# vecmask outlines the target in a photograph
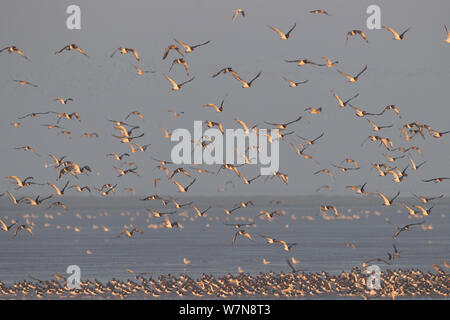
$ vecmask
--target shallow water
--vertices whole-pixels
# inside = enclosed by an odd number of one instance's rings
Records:
[[[121,201],[121,208],[90,205],[72,204],[68,210],[50,210],[22,208],[11,210],[1,209],[0,217],[34,223],[34,238],[25,232],[20,232],[16,238],[12,238],[13,232],[0,232],[0,280],[7,284],[33,277],[40,279],[52,279],[55,272],[65,276],[67,265],[78,265],[81,269],[81,279],[97,279],[104,282],[113,278],[124,279],[132,277],[125,269],[131,269],[138,273],[145,272],[154,277],[167,273],[178,275],[184,273],[195,279],[204,273],[220,276],[228,273],[237,274],[239,265],[245,273],[255,274],[272,270],[276,272],[290,272],[285,258],[294,258],[301,261],[294,267],[305,272],[327,271],[334,274],[361,265],[364,260],[380,257],[387,260],[387,252],[392,252],[394,227],[384,222],[387,217],[395,224],[402,225],[425,220],[425,225],[432,225],[433,229],[424,231],[420,225],[400,234],[395,242],[402,255],[391,265],[376,263],[383,269],[419,269],[423,271],[433,271],[433,263],[443,267],[444,260],[450,261],[450,220],[448,204],[436,204],[432,215],[423,219],[410,217],[399,207],[388,208],[376,205],[362,205],[350,202],[338,206],[339,212],[353,220],[324,220],[319,214],[319,206],[315,204],[266,205],[243,208],[235,211],[232,216],[226,216],[221,206],[209,209],[207,217],[196,217],[189,206],[178,210],[177,214],[169,216],[171,221],[179,221],[184,229],[153,228],[149,225],[158,226],[163,219],[153,217],[149,218],[144,205],[166,212],[173,210],[173,205],[163,208],[155,201],[145,203],[134,200]],[[243,227],[252,235],[254,242],[240,236],[232,246],[232,237],[237,230],[222,223],[241,222],[249,218],[255,219],[255,226]],[[298,243],[289,252],[283,251],[280,245],[269,245],[259,234],[267,235],[291,243]],[[124,225],[140,227],[145,232],[130,238],[116,238]],[[255,218],[259,211],[271,209],[285,210],[284,216],[277,216],[270,222],[266,219]],[[229,209],[239,201],[226,200],[230,203],[220,203]],[[200,210],[207,208],[207,201],[198,205]],[[356,248],[346,247],[344,243],[353,243]],[[189,265],[183,264],[183,257],[191,261]],[[263,257],[272,263],[263,265]],[[102,226],[108,227],[109,231],[104,231]],[[94,230],[92,225],[98,225],[98,229]],[[89,256],[87,250],[93,252]]]

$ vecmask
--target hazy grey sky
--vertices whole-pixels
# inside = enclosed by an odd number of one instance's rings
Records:
[[[450,175],[450,136],[439,139],[418,137],[407,145],[400,136],[399,126],[416,120],[430,125],[438,131],[450,130],[448,96],[450,66],[448,62],[450,45],[444,42],[444,24],[450,25],[450,2],[434,0],[432,5],[423,1],[128,1],[3,1],[0,5],[0,43],[2,47],[16,45],[30,58],[30,62],[15,54],[0,53],[0,87],[3,104],[0,129],[1,181],[0,193],[14,188],[4,177],[8,175],[33,176],[37,182],[55,182],[56,170],[43,168],[44,162],[51,163],[46,154],[64,155],[81,165],[88,164],[100,176],[80,177],[78,184],[98,187],[105,183],[119,183],[120,189],[131,186],[140,194],[177,194],[175,185],[163,178],[157,191],[153,187],[153,178],[162,176],[160,171],[152,171],[156,164],[150,157],[169,159],[172,143],[164,138],[160,126],[170,130],[181,128],[193,129],[193,120],[221,121],[225,128],[239,128],[234,117],[264,127],[263,121],[286,122],[303,114],[304,118],[290,128],[301,136],[314,137],[325,131],[324,139],[306,151],[319,160],[319,165],[297,157],[289,143],[294,135],[281,144],[280,171],[289,175],[289,186],[277,179],[266,183],[262,179],[248,187],[230,171],[216,176],[201,175],[191,190],[191,194],[213,194],[229,180],[235,181],[236,189],[228,188],[227,194],[312,194],[319,185],[328,184],[334,188],[329,194],[352,194],[343,187],[349,184],[361,184],[368,181],[367,191],[383,191],[388,194],[399,190],[406,195],[411,191],[426,194],[438,192],[448,193],[448,183],[437,185],[419,183],[421,179]],[[370,112],[378,112],[387,105],[394,104],[401,110],[402,120],[391,111],[373,119],[378,125],[396,125],[378,134],[392,138],[395,146],[420,145],[425,157],[412,153],[417,163],[427,160],[427,164],[418,172],[411,172],[404,183],[394,184],[391,177],[378,177],[376,170],[370,170],[370,163],[386,162],[382,154],[385,150],[372,143],[360,144],[372,131],[366,120],[357,118],[350,109],[340,109],[330,90],[345,98],[360,93],[353,105]],[[110,152],[127,152],[129,148],[110,135],[118,133],[106,119],[122,119],[132,110],[140,110],[147,121],[135,120],[145,134],[140,143],[152,143],[149,152],[134,154],[130,161],[137,161],[142,179],[130,175],[118,179],[112,166],[120,164],[104,155]],[[166,61],[161,59],[166,46],[173,43],[173,37],[191,44],[212,40],[209,44],[185,56],[196,79],[178,92],[172,92],[168,81],[164,77],[177,54],[171,53]],[[83,122],[63,121],[63,126],[74,135],[72,139],[39,125],[54,122],[56,115],[20,120],[21,126],[15,129],[10,124],[23,114],[50,110],[80,114]],[[318,62],[323,55],[339,61],[338,69],[354,75],[367,63],[368,69],[356,84],[350,84],[333,69],[284,63],[284,59],[308,58]],[[404,41],[394,41],[387,30],[368,30],[366,9],[371,3],[381,6],[381,23],[401,31],[411,26]],[[335,170],[336,182],[326,175],[312,175],[314,171],[337,164],[347,156],[359,160],[362,170],[344,174]],[[225,66],[231,66],[246,80],[262,70],[262,75],[250,89],[243,89],[230,74],[212,79],[211,75]],[[132,56],[110,55],[118,46],[135,47],[141,57],[140,68],[157,72],[139,77],[131,65],[137,63]],[[81,6],[81,30],[68,30],[66,9],[71,3]],[[76,43],[87,52],[89,59],[73,51],[55,56],[55,51],[71,43]],[[288,30],[295,22],[297,26],[287,41],[281,40],[267,25]],[[346,33],[353,29],[361,29],[368,35],[369,45],[357,36],[344,45]],[[218,103],[228,93],[223,112],[219,114],[201,106],[206,103]],[[170,74],[179,82],[187,79],[183,67],[176,65]],[[310,80],[300,88],[288,88],[283,75],[295,81]],[[13,148],[26,145],[33,146],[42,158]],[[307,115],[303,110],[308,106],[323,107],[321,115]],[[75,101],[64,106],[52,100],[57,96],[72,97]],[[246,17],[230,21],[235,8],[245,9]],[[258,167],[248,167],[241,170],[248,179],[259,172]],[[22,79],[38,84],[37,88],[17,85],[12,79]],[[320,8],[326,9],[332,16],[314,15],[307,12]],[[100,133],[100,139],[79,138],[83,132]],[[37,193],[53,194],[48,186],[30,189]],[[168,109],[186,112],[176,120]],[[403,169],[408,162],[406,158],[397,163]],[[187,184],[190,180],[178,176],[180,182]]]

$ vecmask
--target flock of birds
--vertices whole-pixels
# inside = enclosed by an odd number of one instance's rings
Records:
[[[228,276],[216,280],[205,277],[192,285],[193,281],[186,277],[161,279],[157,282],[136,276],[143,283],[112,281],[104,286],[97,281],[84,283],[82,291],[73,292],[95,295],[109,291],[113,293],[120,289],[122,296],[127,292],[149,292],[156,297],[165,292],[176,292],[181,295],[188,291],[195,295],[215,294],[222,296],[249,294],[255,290],[262,295],[272,295],[277,290],[267,288],[267,283],[274,283],[280,296],[300,295],[305,292],[312,294],[343,291],[346,283],[351,282],[353,287],[364,279],[356,273],[344,273],[336,277],[325,274],[309,274],[307,289],[294,287],[308,276],[297,272],[290,259],[285,259],[292,272],[277,279],[272,273],[255,277],[242,274],[236,277]],[[376,118],[391,111],[395,117],[402,118],[399,110],[394,104],[383,107],[377,112],[369,112],[357,107],[353,102],[360,94],[344,99],[332,90],[330,94],[336,99],[338,109],[349,110],[359,118],[365,119],[373,132],[363,143],[369,141],[381,146],[386,163],[371,163],[381,177],[392,177],[393,183],[401,183],[426,165],[426,160],[417,164],[412,152],[423,157],[422,149],[412,141],[429,136],[438,140],[447,135],[450,131],[440,131],[426,124],[415,121],[406,123],[399,129],[406,145],[395,147],[391,138],[382,132],[394,125],[379,125]],[[53,163],[45,163],[45,168],[54,170],[55,182],[38,182],[31,176],[10,175],[5,177],[15,185],[15,189],[6,190],[1,196],[9,197],[13,205],[68,209],[63,200],[70,189],[80,193],[95,192],[104,197],[112,195],[120,188],[132,194],[137,193],[132,186],[123,186],[121,182],[112,182],[97,186],[75,183],[83,176],[93,172],[90,165],[58,154],[56,150],[47,156]],[[181,193],[186,193],[200,181],[203,174],[218,175],[227,170],[246,186],[264,178],[267,182],[278,178],[284,185],[289,183],[288,174],[278,171],[267,177],[259,175],[247,178],[243,171],[250,163],[248,147],[246,153],[240,155],[246,162],[240,165],[224,164],[215,171],[195,165],[177,166],[169,160],[154,156],[155,167],[162,175],[152,178],[155,191],[161,182],[168,181]],[[129,149],[104,155],[119,164],[113,166],[119,180],[126,175],[143,176],[132,156],[138,152],[146,153],[151,144],[142,141],[145,135],[137,121],[144,122],[144,115],[137,110],[128,113],[123,119],[115,120],[106,119],[117,133],[111,136]],[[445,194],[429,196],[413,194],[420,203],[412,204],[399,200],[400,192],[390,196],[375,190],[368,192],[369,182],[365,181],[358,185],[347,185],[347,189],[362,197],[378,197],[385,207],[401,205],[411,217],[424,219],[431,214],[435,200],[442,198]],[[302,115],[282,122],[264,122],[269,126],[279,129],[279,141],[289,146],[298,157],[320,164],[309,152],[325,137],[325,133],[311,137],[304,137],[286,129],[292,128],[303,119]],[[182,65],[188,78],[180,82],[165,73],[173,91],[185,89],[196,77],[190,77],[189,53],[206,49],[211,40],[192,45],[174,38],[174,42],[163,50],[163,61],[173,53],[177,55],[170,64],[169,72],[178,65]],[[174,208],[169,211],[148,209],[154,218],[161,218],[160,227],[171,229],[181,227],[180,223],[169,218],[181,210],[191,209],[193,214],[199,218],[206,217],[211,207],[200,208],[192,202],[180,203],[174,198],[155,194],[141,197],[139,201],[159,201],[163,207]],[[73,133],[64,127],[65,122],[83,122],[79,112],[45,111],[20,115],[11,125],[16,128],[22,127],[28,121],[46,118],[40,125],[72,138]],[[0,291],[5,294],[34,291],[38,294],[53,292],[70,295],[58,281],[40,281],[36,284],[26,281],[9,289],[0,282]],[[308,64],[316,67],[334,69],[350,83],[355,83],[369,72],[367,65],[357,69],[358,73],[347,73],[337,69],[338,61],[324,56],[322,64],[306,58],[284,61],[301,67]],[[336,181],[335,171],[345,173],[360,170],[358,160],[347,158],[340,163],[313,171],[313,175],[327,175]],[[242,88],[251,88],[264,73],[260,70],[250,78],[242,77],[233,67],[227,66],[212,74],[212,78],[229,74],[240,83]],[[0,221],[0,231],[11,232],[14,239],[22,230],[33,236],[34,223],[29,221],[22,223],[3,217]],[[248,227],[256,225],[253,221],[223,224],[235,228],[231,238],[232,245],[236,245],[244,238],[254,242],[254,236]],[[279,245],[282,250],[289,252],[297,245],[270,235],[257,234],[270,245]],[[317,215],[329,219],[328,211],[337,219],[343,216],[338,207],[324,202]],[[76,53],[89,58],[85,50],[76,44],[69,44],[56,51],[55,55]],[[424,224],[426,220],[397,226],[386,220],[394,226],[393,240],[397,239],[403,232]],[[135,48],[119,47],[110,55],[111,59],[118,53],[132,56],[137,63],[142,59]],[[232,208],[222,208],[226,217],[234,215],[237,211],[255,204],[251,201],[242,201]],[[140,227],[126,227],[116,236],[130,238],[145,233]],[[375,261],[391,264],[401,254],[393,242],[394,252],[388,254],[388,258],[368,259],[365,264]],[[267,26],[283,40],[288,41],[297,28],[295,22],[286,33],[273,26]],[[269,222],[284,214],[281,210],[260,210],[256,217],[265,217]],[[218,113],[225,113],[226,94],[219,103],[206,103],[202,106]],[[354,29],[345,34],[345,45],[352,38],[359,36],[368,44],[368,38],[363,31]],[[15,197],[15,190],[26,190],[38,186],[42,192],[33,196]],[[259,134],[259,126],[234,118],[247,134],[253,131]],[[15,45],[9,45],[0,51],[19,55],[30,62],[29,57]],[[45,156],[29,145],[14,147],[18,151],[28,152],[40,159]],[[392,27],[382,27],[393,34],[395,40],[405,40],[410,27],[399,34]],[[206,151],[214,141],[209,137],[202,137],[201,141],[192,141]],[[450,176],[423,178],[423,183],[442,183],[450,180]],[[305,84],[309,80],[297,81],[282,77],[292,89]],[[392,275],[401,278],[415,278],[419,272],[415,270]],[[68,106],[77,98],[67,97],[57,97],[52,100]],[[204,124],[209,128],[216,127],[224,133],[222,122],[206,120]],[[231,20],[245,19],[246,15],[243,9],[236,9]],[[323,109],[319,107],[309,107],[303,111],[313,115],[320,115]],[[98,132],[85,132],[80,136],[92,139],[101,138]],[[25,80],[14,79],[19,85],[34,87],[38,85]],[[139,76],[156,71],[144,70],[133,64],[134,68]],[[320,9],[309,13],[331,16],[327,11]],[[171,139],[171,132],[161,126],[165,139]],[[427,274],[428,279],[418,285],[417,292],[430,281],[431,274]],[[235,185],[236,180],[228,180],[220,191],[225,191],[228,185]],[[176,118],[182,117],[184,112],[168,110]],[[423,290],[440,294],[446,290],[428,288]],[[445,25],[445,42],[450,43],[450,33]],[[330,190],[330,185],[322,185],[315,191]],[[319,285],[317,281],[326,279],[335,279]],[[446,276],[441,268],[437,277]],[[268,141],[272,144],[272,138],[267,136]],[[389,274],[384,274],[385,279],[389,279]]]
[[[113,298],[142,297],[163,298],[169,296],[183,298],[234,298],[238,297],[267,298],[287,298],[335,296],[369,299],[373,298],[390,299],[407,296],[432,297],[449,297],[450,288],[447,274],[441,270],[437,274],[431,273],[424,273],[419,270],[388,270],[381,275],[380,282],[382,286],[382,290],[367,289],[367,278],[360,270],[356,269],[349,272],[343,272],[337,275],[333,275],[326,272],[305,273],[263,273],[253,276],[242,272],[236,276],[229,274],[216,278],[210,275],[204,274],[198,279],[193,279],[186,275],[174,276],[169,274],[159,276],[157,280],[149,277],[144,273],[136,273],[132,270],[127,270],[135,278],[124,281],[116,279],[103,283],[97,279],[82,281],[79,289],[69,289],[65,283],[66,278],[59,274],[55,274],[56,280],[42,280],[35,278],[16,283],[12,287],[0,282],[0,296],[10,297],[15,296],[45,298],[51,297],[68,298]]]

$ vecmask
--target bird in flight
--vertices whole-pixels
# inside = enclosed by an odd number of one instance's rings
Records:
[[[284,60],[285,62],[290,63],[297,63],[297,66],[302,66],[308,64],[310,64],[318,66],[325,66],[325,64],[319,64],[308,59],[302,58],[304,59],[288,60]]]
[[[60,103],[64,105],[68,103],[69,101],[73,101],[73,99],[72,98],[68,98],[56,97],[56,98],[52,100],[54,101],[59,101]]]
[[[340,107],[343,108],[352,100],[359,96],[359,93],[355,95],[349,99],[345,101],[344,101],[336,94],[332,91],[331,92],[335,98],[336,98],[338,102]]]
[[[62,196],[65,192],[65,191],[69,184],[69,181],[67,181],[67,182],[62,189],[60,189],[55,185],[51,183],[46,183],[50,186],[54,189],[55,189],[56,193],[58,196]]]
[[[390,200],[385,196],[381,193],[379,192],[376,193],[383,199],[384,203],[383,205],[386,206],[391,206],[396,198],[400,195],[400,192],[399,192],[392,198]]]
[[[14,182],[17,186],[16,190],[27,186],[34,185],[32,184],[40,185],[40,184],[29,181],[29,180],[33,180],[34,178],[30,176],[31,177],[27,177],[22,180],[16,176],[8,176],[5,178],[15,180]]]
[[[445,30],[446,34],[446,38],[445,41],[446,43],[450,43],[450,32],[446,25],[444,25]]]
[[[41,157],[41,155],[36,152],[32,147],[28,146],[23,146],[25,147],[18,147],[14,148],[17,150],[21,149],[25,151],[29,151],[35,154],[39,157]]]
[[[196,206],[192,206],[193,210],[194,209],[198,216],[202,217],[205,216],[206,212],[210,209],[211,209],[211,206],[206,209],[202,211],[199,210]]]
[[[278,33],[281,39],[285,40],[289,39],[290,35],[290,34],[294,29],[296,26],[296,22],[293,27],[286,33],[284,33],[278,29],[273,27],[269,25],[268,27],[272,29],[273,30]]]
[[[358,194],[363,194],[367,195],[369,194],[365,192],[365,187],[367,184],[367,182],[362,185],[357,186],[353,185],[349,185],[345,187],[348,188],[354,191]]]
[[[434,136],[432,137],[439,139],[437,138],[441,138],[444,135],[450,133],[450,131],[440,132],[437,131],[430,128],[428,128],[428,130],[431,136]]]
[[[191,46],[181,41],[174,39],[175,41],[183,47],[184,47],[185,51],[185,53],[189,53],[193,51],[198,47],[208,44],[211,41],[209,40],[203,43],[196,45]]]
[[[241,14],[243,18],[244,16],[245,18],[245,13],[243,9],[238,9],[234,10],[232,18],[232,21],[235,21],[239,14]]]
[[[129,113],[125,118],[126,121],[130,116],[132,116],[133,115],[138,117],[143,121],[145,121],[143,116],[142,113],[141,113],[138,111],[133,111]]]
[[[140,175],[136,172],[137,168],[138,167],[131,168],[124,170],[120,168],[113,166],[119,174],[118,177],[121,177],[129,173],[132,173],[137,176],[140,177]]]
[[[127,153],[124,153],[120,155],[118,155],[118,154],[114,152],[115,153],[110,153],[105,156],[113,156],[117,161],[121,161],[124,157],[129,156],[127,157],[131,156]]]
[[[412,167],[412,169],[416,171],[416,170],[420,169],[420,167],[424,165],[427,161],[423,161],[423,162],[417,165],[415,163],[413,159],[409,156],[408,157],[411,163]]]
[[[16,222],[14,222],[10,225],[8,227],[4,221],[0,219],[0,230],[1,230],[8,232],[15,224],[16,226]]]
[[[365,119],[370,123],[371,126],[372,124],[373,130],[373,131],[378,132],[376,131],[380,131],[380,130],[385,128],[389,128],[393,127],[393,125],[383,126],[379,126],[374,123],[374,122],[369,119]]]
[[[395,30],[391,28],[386,26],[382,26],[382,28],[391,32],[394,36],[393,40],[403,40],[405,36],[406,32],[410,30],[410,28],[408,28],[399,35]]]
[[[256,224],[254,223],[240,223],[236,224],[230,223],[222,223],[227,226],[231,226],[235,228],[235,229],[239,229],[244,226],[250,226]]]
[[[137,228],[134,228],[130,231],[127,229],[122,230],[118,235],[117,237],[119,238],[124,234],[129,238],[131,237],[137,232],[141,234],[145,234],[144,233],[141,229]]]
[[[260,71],[255,77],[248,82],[244,81],[236,72],[232,72],[232,74],[236,80],[240,81],[242,84],[242,88],[247,88],[251,87],[254,81],[261,75],[262,71]]]
[[[176,213],[176,211],[166,212],[160,212],[153,210],[148,209],[153,215],[155,217],[159,218],[163,217],[167,215],[171,215]]]
[[[175,184],[176,184],[179,189],[180,192],[184,193],[188,192],[188,189],[195,183],[196,179],[195,177],[186,187],[183,187],[180,183],[173,179],[170,180]]]
[[[304,111],[309,111],[311,115],[312,114],[320,114],[322,111],[322,107],[317,108],[313,107],[308,107],[307,109],[306,107]]]
[[[38,85],[36,85],[30,82],[23,80],[12,80],[15,82],[19,83],[21,85],[27,85],[33,87],[38,87]]]
[[[356,76],[352,76],[343,72],[339,70],[337,70],[341,75],[347,78],[349,82],[353,83],[357,81],[363,72],[364,73],[367,69],[367,65],[365,65],[365,66]]]
[[[77,192],[81,192],[80,193],[84,191],[85,190],[89,191],[87,192],[91,192],[91,191],[90,187],[86,186],[80,187],[82,186],[77,185],[73,185],[73,186],[68,187],[68,189],[75,188],[76,188]]]
[[[398,116],[400,118],[402,118],[398,109],[395,105],[389,105],[385,107],[383,111],[384,114],[384,111],[391,110],[395,112]]]
[[[175,118],[181,117],[179,116],[185,113],[181,111],[182,112],[177,112],[173,110],[168,110],[168,112],[171,112]]]
[[[236,210],[241,208],[241,206],[237,206],[239,207],[236,207],[232,209],[228,210],[229,209],[223,208],[223,209],[225,213],[225,214],[230,215]]]
[[[87,57],[89,57],[78,45],[74,44],[70,44],[55,52],[55,54],[59,54],[63,52],[63,51],[67,51],[76,50],[81,53]]]
[[[176,45],[172,44],[173,45],[170,45],[166,48],[162,58],[163,60],[166,59],[166,58],[171,50],[175,50],[176,51],[182,56],[184,56],[183,53],[180,48]]]
[[[172,89],[173,91],[177,91],[181,89],[182,86],[192,81],[196,77],[193,77],[190,79],[186,81],[179,84],[178,84],[172,79],[166,75],[167,80],[169,80],[173,86]]]
[[[23,197],[16,199],[13,194],[12,195],[9,191],[7,192],[14,205],[17,205],[25,198]]]
[[[155,73],[155,71],[148,70],[144,70],[140,68],[133,64],[132,65],[135,69],[138,75],[143,75],[149,73]]]
[[[414,194],[413,193],[414,197],[415,197],[421,201],[421,202],[425,204],[433,200],[434,200],[438,199],[443,198],[444,195],[443,194],[439,196],[433,197],[428,197],[428,198],[426,197]]]
[[[191,177],[191,174],[183,168],[181,167],[174,169],[169,178],[168,178],[169,180],[173,178],[176,174],[181,173],[182,173],[187,176],[190,177]]]
[[[330,210],[334,210],[333,211],[335,214],[335,216],[339,216],[339,213],[336,207],[332,205],[328,205],[324,204],[326,205],[321,205],[320,207],[320,211],[322,212],[326,212]]]
[[[312,145],[318,140],[324,136],[324,132],[319,135],[319,136],[315,138],[310,140],[308,139],[297,135],[300,139],[304,140],[308,145]]]
[[[182,58],[178,58],[173,60],[171,66],[169,70],[169,72],[171,71],[173,66],[176,64],[182,64],[184,66],[185,70],[187,76],[189,76],[189,66],[187,62],[187,61]]]
[[[0,50],[0,53],[6,50],[10,54],[14,52],[16,52],[20,55],[27,60],[31,61],[28,57],[24,55],[24,53],[20,49],[15,46],[9,46]]]
[[[271,212],[269,212],[265,210],[261,210],[258,214],[257,217],[264,216],[271,222],[275,214],[276,215],[281,216],[283,215],[280,211],[276,210]]]
[[[429,182],[440,183],[444,181],[445,180],[450,180],[450,178],[446,177],[438,177],[440,178],[435,178],[424,180],[421,181],[425,182]]]
[[[424,224],[424,221],[416,223],[408,224],[402,227],[397,226],[391,223],[389,219],[386,219],[386,222],[394,226],[397,231],[396,232],[393,236],[393,239],[397,238],[401,232],[406,231],[410,229],[410,227],[417,225],[421,225]]]
[[[300,85],[300,84],[304,84],[308,82],[308,80],[306,80],[299,82],[295,82],[285,77],[283,77],[284,80],[289,83],[289,87],[296,87]]]
[[[329,16],[331,16],[328,12],[323,9],[315,9],[317,10],[313,10],[308,13],[319,14],[323,14]]]
[[[345,42],[346,46],[349,38],[349,37],[357,35],[360,35],[368,44],[368,40],[365,34],[360,30],[356,30],[356,29],[348,32],[346,36]]]
[[[221,73],[225,74],[226,73],[230,73],[228,72],[234,73],[235,71],[230,67],[226,67],[213,74],[212,77],[214,78],[221,74]]]
[[[249,240],[253,241],[253,240],[251,236],[247,231],[243,230],[239,230],[234,234],[232,242],[233,246],[234,245],[238,236],[244,236],[248,238]]]
[[[361,110],[351,104],[348,105],[355,111],[355,115],[359,117],[363,117],[368,115],[369,116],[379,116],[383,114],[384,113],[383,111],[377,114],[378,113],[370,113],[363,110]]]
[[[340,62],[339,61],[335,61],[333,62],[330,58],[326,57],[322,57],[321,60],[322,58],[325,62],[326,60],[326,66],[330,68],[335,67],[336,64]]]
[[[17,235],[19,231],[23,230],[27,231],[30,235],[34,237],[34,235],[32,231],[31,227],[28,226],[24,224],[23,224],[19,226],[18,226],[13,236],[14,239]]]
[[[221,102],[220,105],[220,107],[219,107],[215,104],[207,103],[209,104],[205,104],[202,106],[206,107],[210,107],[213,108],[219,113],[223,111],[223,105],[225,100],[228,95],[227,93]]]
[[[137,51],[133,48],[129,48],[119,47],[110,55],[110,58],[112,58],[116,52],[120,52],[123,56],[124,55],[130,52],[134,55],[137,61],[140,61],[140,59]]]
[[[298,118],[292,121],[284,123],[276,123],[264,122],[267,124],[278,127],[279,129],[283,130],[287,128],[287,126],[293,123],[300,121],[302,118],[302,116],[299,116]]]

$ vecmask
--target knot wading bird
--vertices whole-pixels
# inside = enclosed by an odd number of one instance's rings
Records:
[[[446,25],[444,25],[444,27],[446,34],[445,42],[448,43],[450,43],[450,32]]]
[[[15,82],[19,83],[21,85],[27,85],[33,87],[38,87],[38,85],[32,83],[24,80],[12,80]]]
[[[224,98],[222,100],[220,104],[220,107],[219,107],[215,104],[207,103],[209,104],[205,104],[202,106],[206,107],[210,107],[213,108],[219,113],[223,111],[223,105],[225,100],[228,95],[227,93]]]
[[[379,192],[376,192],[376,194],[377,194],[382,198],[384,202],[383,205],[386,206],[391,206],[396,198],[400,195],[400,190],[396,195],[389,200],[386,196]]]
[[[3,220],[0,219],[0,230],[4,230],[2,231],[8,232],[13,226],[17,224],[16,222],[12,222],[9,226],[7,225],[6,224]]]
[[[300,85],[300,84],[304,84],[308,82],[308,80],[301,81],[299,82],[295,82],[285,77],[283,77],[284,80],[289,83],[289,87],[296,87]]]
[[[365,34],[360,30],[355,30],[357,29],[353,30],[352,30],[347,33],[345,41],[345,45],[347,45],[347,44],[349,37],[357,35],[360,35],[368,44],[368,40]]]
[[[68,103],[69,101],[73,101],[73,99],[72,98],[68,98],[56,97],[56,98],[52,100],[54,101],[59,101],[60,103],[64,105]]]
[[[352,100],[359,96],[359,94],[357,94],[345,101],[344,101],[336,94],[332,91],[331,92],[335,98],[336,98],[338,102],[340,107],[343,108]]]
[[[261,75],[262,71],[260,71],[257,75],[248,82],[244,81],[236,72],[232,72],[232,74],[236,80],[240,81],[242,84],[242,88],[250,88],[255,80]]]
[[[183,187],[180,183],[173,179],[170,180],[179,188],[179,192],[185,193],[189,191],[187,190],[195,183],[196,179],[195,177],[186,187]]]
[[[178,58],[173,60],[170,68],[169,71],[170,72],[175,64],[182,64],[184,66],[185,70],[187,76],[189,76],[189,66],[186,60],[182,58]]]
[[[253,241],[252,237],[251,236],[247,231],[243,230],[238,230],[234,235],[232,240],[232,244],[234,245],[238,236],[242,236],[246,237],[250,240]]]
[[[425,204],[429,202],[434,200],[443,198],[444,195],[443,194],[439,196],[433,197],[426,197],[414,194],[413,193],[414,197],[415,197],[421,201],[421,202]]]
[[[175,50],[176,51],[182,56],[184,56],[183,52],[181,50],[178,46],[173,44],[174,45],[170,45],[166,48],[162,58],[163,60],[166,59],[166,58],[171,50]]]
[[[50,186],[55,190],[57,195],[60,196],[64,195],[65,191],[67,188],[69,184],[69,182],[68,180],[62,189],[60,189],[55,185],[51,183],[46,183]]]
[[[318,14],[323,14],[329,16],[331,16],[328,12],[323,9],[317,9],[315,10],[309,11],[309,13]]]
[[[235,73],[235,71],[230,67],[226,67],[213,74],[212,77],[214,78],[223,73],[223,74],[230,73]]]
[[[193,51],[198,47],[203,46],[211,42],[210,41],[210,40],[200,44],[191,46],[181,41],[174,39],[174,41],[175,41],[183,47],[184,47],[185,51],[185,53],[189,53]]]
[[[308,59],[302,58],[304,59],[288,60],[284,60],[285,62],[290,63],[297,63],[297,66],[303,66],[307,64],[309,64],[319,66],[325,66],[325,64],[319,64]]]
[[[155,71],[148,70],[144,70],[140,68],[133,64],[132,65],[135,69],[138,75],[143,75],[149,73],[155,73]]]
[[[332,68],[336,66],[339,62],[338,60],[337,62],[337,60],[333,62],[330,58],[326,57],[322,57],[320,58],[324,60],[325,62],[326,60],[326,66],[330,68]]]
[[[89,57],[78,45],[74,44],[70,44],[68,45],[67,45],[61,49],[55,52],[55,54],[59,54],[63,52],[64,51],[70,51],[75,50],[81,53],[87,57]]]
[[[232,21],[235,21],[239,14],[241,14],[243,18],[244,16],[245,18],[245,13],[243,9],[238,9],[234,10],[232,18]]]
[[[43,185],[28,180],[34,180],[33,176],[27,177],[22,180],[16,176],[8,176],[5,178],[14,180],[13,183],[17,185],[17,186],[16,190],[21,189],[21,188],[33,185]]]
[[[20,55],[27,60],[31,61],[28,57],[24,55],[23,51],[21,50],[17,47],[13,45],[14,46],[9,46],[4,48],[0,50],[0,53],[6,50],[10,54],[14,52],[16,52]]]
[[[110,58],[112,58],[116,52],[120,52],[123,56],[124,55],[131,52],[136,57],[134,58],[138,61],[140,61],[140,59],[137,51],[133,48],[129,48],[119,47],[110,55]]]
[[[251,226],[256,224],[254,223],[242,223],[234,224],[226,223],[222,223],[227,226],[231,226],[235,228],[235,229],[239,229],[244,226]]]
[[[429,182],[440,183],[444,181],[445,180],[450,180],[450,178],[446,177],[437,177],[439,178],[435,178],[422,180],[424,182]]]
[[[23,230],[28,232],[33,238],[34,236],[34,235],[32,231],[31,227],[24,224],[23,224],[19,226],[18,226],[14,233],[13,238],[15,238],[17,236],[18,232]]]
[[[282,40],[286,40],[289,39],[291,32],[295,29],[296,25],[296,22],[291,29],[286,33],[284,33],[278,29],[273,27],[269,25],[268,27],[274,31],[278,33],[278,34]]]
[[[396,232],[393,236],[393,239],[397,238],[400,234],[401,232],[406,231],[410,229],[410,227],[417,225],[421,225],[424,224],[424,221],[418,223],[414,223],[408,224],[402,227],[397,226],[391,223],[392,222],[388,219],[386,219],[386,222],[394,226],[397,231]]]
[[[166,75],[165,76],[170,83],[171,81],[172,87],[172,91],[176,91],[180,90],[182,86],[194,80],[195,77],[193,77],[190,79],[179,84],[178,84],[171,78]]]
[[[341,75],[348,79],[348,82],[352,83],[356,82],[359,78],[367,69],[367,65],[365,65],[365,66],[356,76],[352,76],[339,70],[337,70]]]
[[[130,238],[136,233],[144,234],[144,233],[141,229],[137,228],[134,228],[130,231],[127,229],[122,230],[117,236],[117,238],[119,238],[124,234],[129,238]]]
[[[265,121],[264,123],[274,126],[280,129],[281,130],[285,130],[287,127],[289,125],[299,121],[302,119],[302,116],[299,116],[298,118],[289,122],[283,123],[273,123],[267,122]]]
[[[395,30],[391,28],[386,26],[382,26],[382,28],[390,32],[394,35],[394,40],[403,40],[405,36],[406,32],[410,30],[410,28],[408,28],[399,35]]]

